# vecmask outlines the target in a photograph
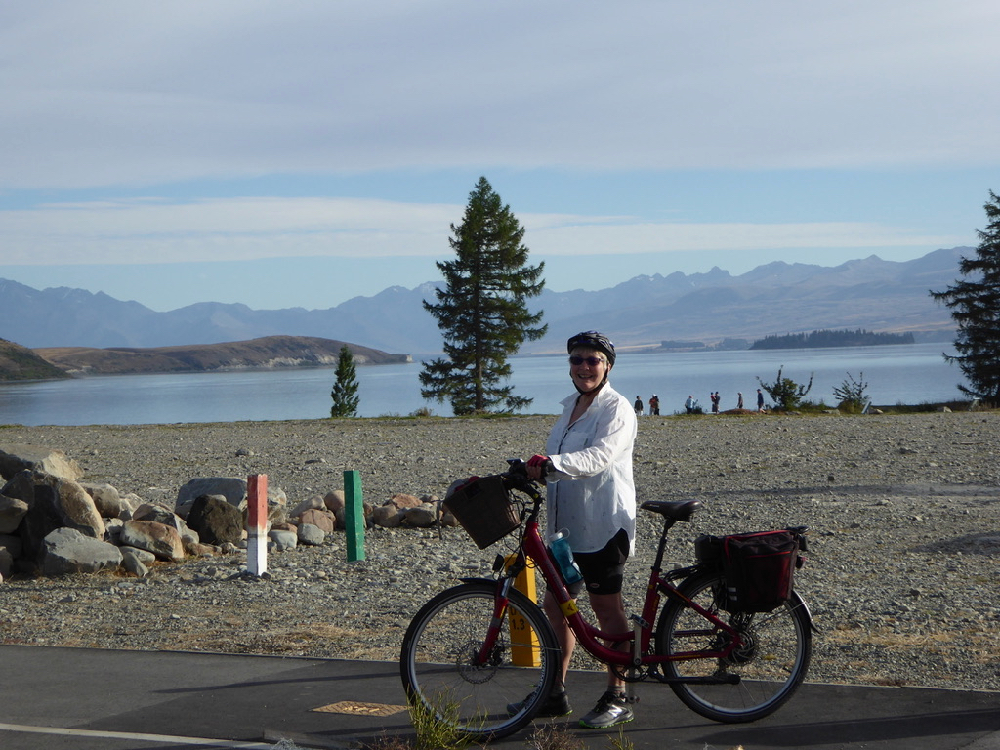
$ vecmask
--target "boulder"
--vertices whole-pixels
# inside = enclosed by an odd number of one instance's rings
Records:
[[[122,558],[122,567],[128,572],[140,578],[145,578],[148,574],[148,568],[145,562],[133,553],[139,551],[136,548],[126,547],[121,548]]]
[[[80,484],[72,480],[35,473],[36,489],[39,482],[49,485],[56,491],[55,507],[60,516],[63,526],[76,529],[87,536],[102,540],[105,532],[105,524],[93,499]]]
[[[246,499],[247,491],[247,484],[244,479],[215,477],[217,478],[196,478],[190,480],[180,488],[176,502],[178,511],[183,507],[189,507],[197,497],[204,495],[222,495],[234,507],[240,508]]]
[[[93,500],[99,514],[106,519],[121,518],[123,507],[122,499],[117,489],[108,483],[95,483],[81,482],[80,484]]]
[[[12,554],[5,548],[0,548],[0,582],[10,577],[12,571],[14,558]]]
[[[28,509],[28,505],[25,501],[0,494],[0,534],[11,534],[16,531],[23,518],[27,513]]]
[[[183,541],[180,534],[176,528],[156,521],[133,521],[124,522],[120,538],[123,545],[131,546],[151,552],[159,559],[163,559],[179,563],[185,556]]]
[[[344,490],[333,490],[324,497],[324,503],[327,509],[335,514],[345,507],[346,502]]]
[[[299,543],[315,546],[319,546],[325,541],[326,533],[319,527],[311,523],[303,523],[298,526],[297,537]]]
[[[322,510],[326,508],[323,497],[319,495],[314,495],[299,503],[294,509],[289,512],[289,517],[296,518],[300,516],[305,512],[309,510]]]
[[[22,556],[23,545],[20,536],[3,534],[0,534],[0,550],[5,550],[15,559]]]
[[[53,531],[45,537],[43,544],[44,548],[41,564],[43,574],[50,576],[63,575],[73,573],[91,573],[106,569],[116,569],[122,562],[122,554],[117,547],[86,535],[75,529],[64,527]]]
[[[20,445],[14,444],[0,448],[0,476],[8,480],[21,471],[37,471],[57,477],[66,479],[75,480],[83,477],[83,471],[75,461],[69,458],[61,451],[33,445]]]
[[[23,519],[18,532],[23,543],[22,559],[39,562],[43,553],[43,542],[45,537],[54,530],[63,527],[62,516],[57,507],[57,494],[54,488],[46,484],[32,485],[31,498],[28,502],[29,508]],[[30,476],[30,472],[21,472]]]
[[[422,501],[417,497],[413,495],[402,493],[397,493],[392,496],[388,502],[393,504],[398,508],[415,508],[422,505]]]
[[[268,546],[275,551],[284,551],[296,548],[297,544],[297,532],[288,530],[277,529],[273,529],[267,534],[270,541]]]
[[[374,508],[372,516],[374,524],[385,528],[391,528],[398,527],[404,518],[404,514],[394,504],[388,504]]]
[[[424,528],[432,526],[438,521],[438,512],[436,506],[425,504],[419,507],[406,509],[402,511],[406,523],[411,526]]]
[[[187,525],[196,532],[201,543],[212,545],[220,545],[227,542],[234,544],[238,543],[242,537],[244,525],[242,514],[221,495],[203,495],[195,499],[188,514]]]
[[[328,511],[324,510],[311,509],[306,511],[299,516],[299,520],[300,524],[311,524],[316,526],[325,533],[332,533],[336,526],[336,516]]]

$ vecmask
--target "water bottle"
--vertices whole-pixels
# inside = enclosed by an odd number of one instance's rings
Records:
[[[567,539],[568,531],[563,529],[553,534],[550,538],[550,548],[563,576],[564,581],[568,585],[578,582],[583,578],[581,571],[573,559],[571,548]]]

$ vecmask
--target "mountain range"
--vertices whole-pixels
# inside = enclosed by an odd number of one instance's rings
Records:
[[[959,258],[973,254],[973,247],[941,249],[911,261],[895,262],[872,256],[831,267],[778,261],[735,276],[716,267],[706,273],[640,275],[618,285],[597,291],[544,292],[528,302],[532,311],[542,310],[550,332],[541,340],[524,344],[523,354],[559,352],[567,335],[580,330],[601,329],[621,347],[655,347],[665,340],[714,343],[727,338],[757,339],[769,335],[828,329],[862,328],[882,332],[912,332],[918,341],[951,340],[954,328],[949,312],[930,297],[929,290],[944,290],[959,277]],[[38,289],[0,278],[0,337],[28,347],[149,348],[223,343],[278,335],[316,337],[351,342],[368,348],[422,357],[440,351],[441,337],[434,318],[422,308],[422,300],[434,301],[435,281],[409,289],[396,285],[370,297],[356,297],[330,309],[253,310],[245,305],[203,302],[161,314],[133,301],[120,301],[103,293],[65,287]]]

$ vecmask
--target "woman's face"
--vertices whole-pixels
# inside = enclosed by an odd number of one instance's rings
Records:
[[[587,393],[595,389],[602,384],[609,369],[607,361],[603,353],[587,347],[576,347],[570,354],[570,376],[577,389],[583,393]]]

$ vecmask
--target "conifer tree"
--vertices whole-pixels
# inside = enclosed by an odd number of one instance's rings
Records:
[[[541,276],[545,263],[528,266],[528,248],[522,244],[524,230],[508,205],[504,205],[485,177],[481,177],[475,189],[471,192],[462,223],[452,227],[449,242],[456,255],[455,260],[436,263],[446,282],[436,293],[437,304],[424,301],[424,308],[434,315],[442,332],[444,357],[423,363],[425,369],[419,374],[422,397],[449,401],[456,415],[497,411],[511,412],[530,405],[531,399],[513,395],[513,386],[503,384],[512,374],[507,358],[516,353],[524,340],[535,340],[544,335],[547,326],[539,325],[543,313],[530,314],[524,301],[541,293],[544,283]]]
[[[991,189],[989,200],[984,206],[988,220],[987,229],[978,231],[980,241],[974,258],[960,258],[959,269],[964,278],[941,292],[930,291],[932,296],[950,308],[952,317],[957,325],[957,334],[954,344],[957,355],[942,355],[950,362],[957,362],[970,385],[958,384],[959,391],[1000,407],[1000,199]]]
[[[359,400],[357,393],[358,387],[356,380],[356,372],[353,354],[345,343],[339,352],[335,383],[331,395],[333,402],[331,409],[331,417],[349,417],[356,416]]]

